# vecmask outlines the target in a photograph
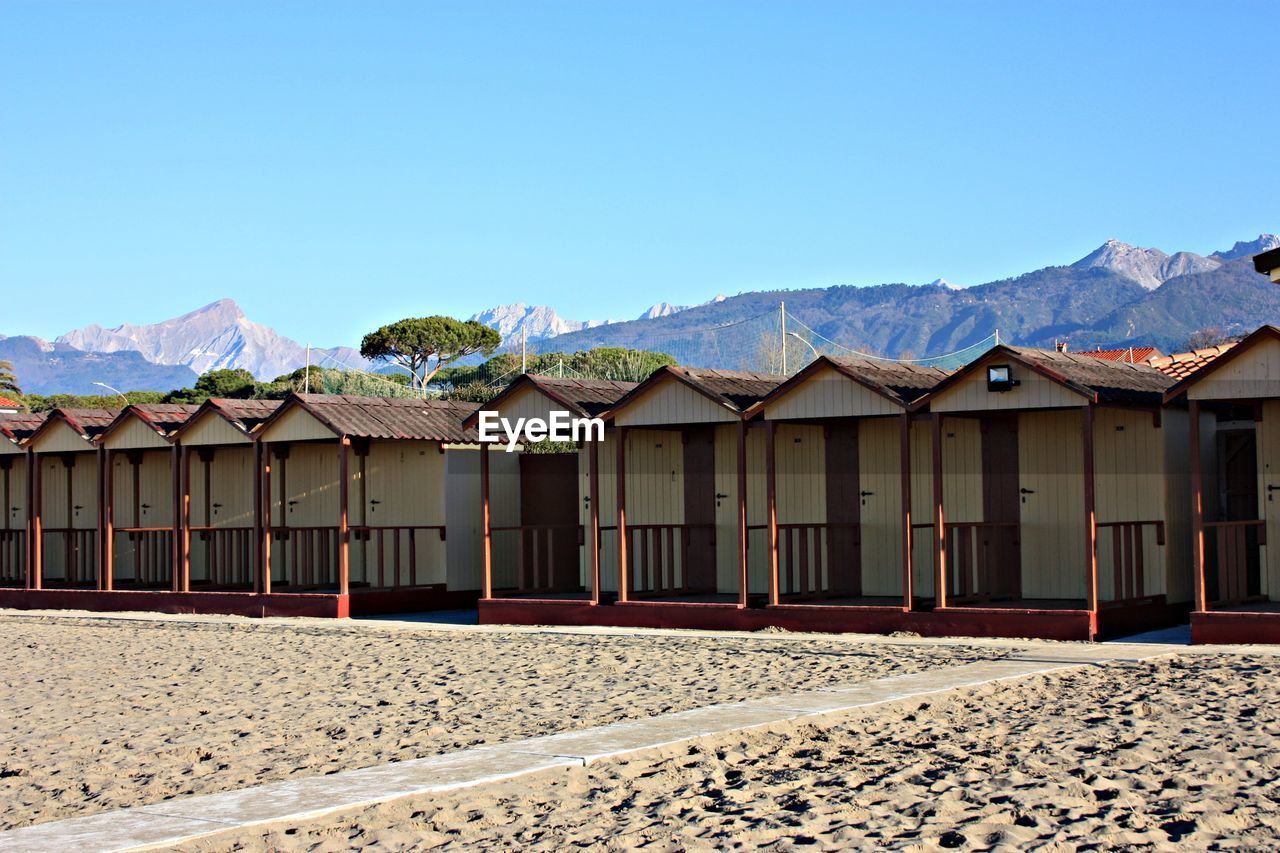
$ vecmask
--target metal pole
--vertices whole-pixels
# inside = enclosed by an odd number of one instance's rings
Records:
[[[521,358],[522,374],[527,372],[527,343],[526,330],[522,325],[521,332]]]
[[[306,363],[304,379],[304,393],[310,394],[310,377],[311,355],[311,346],[308,342],[306,350]]]
[[[780,301],[781,339],[781,374],[787,375],[786,340],[787,336],[786,325],[786,320],[785,301]]]

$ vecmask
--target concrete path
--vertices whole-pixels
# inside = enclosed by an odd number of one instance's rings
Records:
[[[891,677],[841,687],[711,706],[679,713],[476,748],[443,755],[305,779],[278,782],[231,792],[175,799],[155,804],[46,823],[0,833],[0,851],[111,851],[153,848],[269,824],[292,824],[384,801],[451,790],[558,768],[580,768],[597,761],[627,757],[696,739],[938,694],[953,690],[1119,660],[1141,660],[1180,651],[1178,647],[1144,644],[1121,645],[1044,644],[1001,659]]]

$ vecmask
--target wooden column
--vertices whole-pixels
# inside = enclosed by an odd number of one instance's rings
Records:
[[[780,605],[779,542],[777,519],[776,432],[777,422],[772,420],[766,420],[766,487],[769,564],[769,605],[774,606]]]
[[[1196,613],[1208,611],[1205,571],[1205,539],[1204,528],[1203,497],[1200,421],[1200,404],[1198,400],[1189,400],[1190,467],[1192,542],[1192,565],[1194,592],[1194,605]]]
[[[108,449],[105,450],[103,482],[103,553],[100,561],[101,573],[99,588],[106,591],[112,590],[114,581],[114,547],[115,527],[114,504],[114,453]]]
[[[344,435],[339,441],[339,503],[338,558],[338,595],[345,595],[349,594],[349,541],[350,537],[349,522],[349,460],[351,441]]]
[[[589,469],[589,526],[587,532],[587,543],[592,582],[592,603],[599,605],[602,596],[601,585],[600,523],[599,512],[600,495],[599,484],[599,441],[587,441]]]
[[[178,499],[176,507],[176,521],[178,548],[178,560],[177,564],[180,575],[179,591],[189,592],[191,588],[191,459],[191,448],[180,444],[178,462]],[[206,515],[206,524],[211,524],[212,520]],[[209,481],[207,476],[205,480],[207,491]]]
[[[914,601],[912,545],[913,541],[912,516],[911,505],[912,501],[911,478],[911,421],[909,413],[903,412],[900,416],[900,484],[903,581],[903,608],[905,613],[912,610]]]
[[[110,539],[108,535],[105,520],[107,461],[108,451],[104,446],[99,446],[96,451],[97,473],[97,496],[96,533],[98,548],[96,564],[96,589],[101,590],[105,589],[103,581],[106,573]]]
[[[625,481],[626,457],[625,453],[627,428],[619,426],[617,430],[616,465],[616,487],[618,550],[618,601],[625,603],[629,597],[628,546],[626,520],[626,500]]]
[[[170,554],[172,568],[171,575],[171,587],[174,592],[186,592],[182,576],[181,505],[181,479],[182,475],[181,462],[181,447],[175,443],[171,448],[170,460],[171,474],[171,496],[172,514],[171,523],[172,539]]]
[[[32,481],[32,501],[29,511],[32,532],[31,551],[31,566],[27,581],[27,589],[38,590],[42,588],[43,565],[43,503],[41,459],[40,454],[30,451],[30,474]]]
[[[490,472],[489,445],[483,442],[480,446],[480,482],[482,525],[482,554],[483,562],[482,595],[484,599],[492,599],[492,548],[490,502]]]
[[[269,594],[271,590],[271,542],[270,493],[271,469],[269,447],[263,441],[254,440],[255,480],[254,524],[257,559],[255,582],[255,591],[261,594]]]
[[[26,470],[24,496],[26,509],[24,523],[25,544],[23,564],[24,572],[24,588],[31,588],[33,555],[35,550],[33,530],[34,504],[34,485],[35,473],[34,454],[29,448],[25,455]]]
[[[1086,602],[1095,631],[1098,607],[1097,535],[1095,497],[1094,436],[1094,406],[1086,405],[1083,409],[1083,447],[1085,540]]]
[[[745,608],[748,604],[749,569],[747,523],[747,480],[746,457],[747,431],[748,425],[746,420],[740,419],[738,423],[737,460],[737,493],[738,512],[737,529],[739,582],[740,586],[739,606]]]
[[[934,536],[933,551],[935,575],[935,608],[943,608],[947,606],[947,581],[945,517],[943,503],[943,438],[942,425],[943,417],[941,413],[933,413],[931,418],[933,485],[933,520]]]

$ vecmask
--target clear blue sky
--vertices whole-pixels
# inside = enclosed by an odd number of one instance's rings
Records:
[[[1205,253],[1280,227],[1279,3],[1166,3],[635,2],[531,3],[4,2],[0,5],[0,280],[7,295],[0,333],[53,336],[86,323],[154,322],[227,295],[283,333],[319,344],[352,343],[374,325],[418,313],[460,315],[509,301],[548,304],[570,318],[630,318],[656,301],[689,302],[754,289],[948,279],[968,285],[1078,258],[1106,239]]]

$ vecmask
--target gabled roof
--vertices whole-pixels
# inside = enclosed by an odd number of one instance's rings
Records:
[[[611,421],[617,413],[644,395],[652,387],[666,381],[673,380],[685,385],[734,413],[740,415],[748,408],[766,396],[787,378],[782,375],[776,374],[696,368],[677,366],[663,366],[628,392],[602,416]]]
[[[1253,260],[1255,269],[1258,273],[1269,274],[1274,271],[1280,269],[1280,246],[1254,256]]]
[[[531,374],[523,374],[511,382],[506,388],[480,408],[495,409],[504,401],[525,388],[533,388],[554,400],[568,411],[582,417],[596,417],[618,402],[627,392],[636,387],[636,383],[612,380],[563,378]],[[474,427],[478,418],[478,410],[466,419],[464,426]]]
[[[1200,348],[1193,351],[1155,357],[1147,363],[1176,380],[1181,380],[1191,375],[1222,356],[1237,345],[1237,342],[1230,342],[1210,347]]]
[[[909,404],[929,391],[951,372],[941,368],[870,359],[821,355],[799,372],[777,386],[763,398],[750,406],[747,411],[748,416],[754,416],[770,403],[784,396],[824,369],[832,369],[905,409]]]
[[[1092,403],[1115,403],[1137,405],[1159,405],[1162,401],[1164,392],[1174,381],[1149,365],[1106,361],[1081,354],[1002,345],[994,347],[980,357],[941,381],[933,390],[915,401],[911,408],[919,409],[943,392],[984,368],[993,361],[1008,361],[1020,364],[1036,373],[1073,391]]]
[[[22,409],[23,405],[21,402],[13,400],[11,398],[0,396],[0,409]]]
[[[176,431],[176,437],[180,439],[183,431],[207,412],[211,412],[222,418],[238,431],[247,436],[261,423],[268,419],[283,403],[279,400],[254,400],[219,398],[210,398],[196,409]]]
[[[1117,349],[1080,350],[1078,354],[1110,361],[1134,363],[1150,363],[1150,359],[1164,355],[1156,346],[1139,346]]]
[[[426,440],[447,443],[477,444],[478,436],[475,430],[464,428],[463,421],[479,408],[479,404],[465,402],[398,398],[378,398],[341,395],[301,394],[290,394],[276,410],[255,428],[255,434],[260,435],[285,413],[294,407],[303,409],[337,436],[377,439]]]
[[[200,407],[196,405],[184,404],[131,404],[121,411],[116,417],[96,438],[99,443],[108,435],[132,418],[136,418],[144,423],[167,441],[173,442],[175,433]]]
[[[1270,325],[1263,325],[1240,341],[1215,348],[1221,350],[1216,356],[1198,361],[1194,369],[1182,376],[1179,381],[1166,390],[1164,397],[1165,401],[1170,401],[1184,393],[1192,385],[1202,380],[1220,368],[1246,353],[1256,345],[1267,340],[1280,340],[1280,328]]]
[[[25,441],[29,444],[33,443],[59,422],[64,423],[86,441],[86,449],[91,449],[91,443],[108,428],[119,414],[119,410],[79,408],[59,408],[48,412],[44,422],[31,433]]]
[[[0,433],[14,443],[22,443],[32,435],[44,422],[47,416],[43,413],[0,413]]]

